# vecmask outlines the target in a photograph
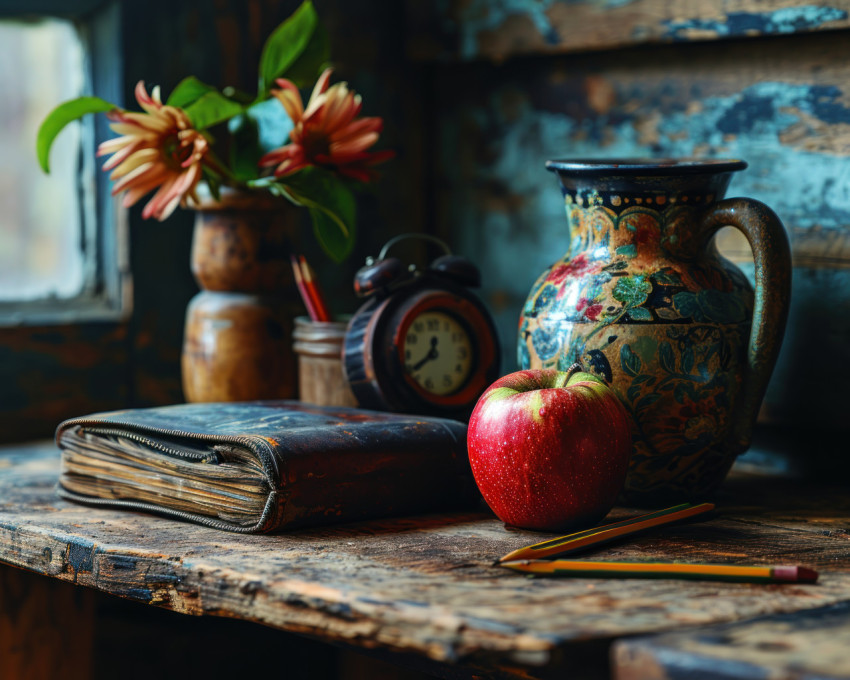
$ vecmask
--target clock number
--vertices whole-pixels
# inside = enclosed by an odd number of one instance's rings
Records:
[[[411,320],[404,337],[403,345],[400,349],[403,367],[408,379],[428,394],[428,398],[436,401],[437,397],[447,397],[456,393],[461,386],[467,383],[475,368],[472,361],[473,349],[470,336],[462,322],[447,312],[427,310]]]

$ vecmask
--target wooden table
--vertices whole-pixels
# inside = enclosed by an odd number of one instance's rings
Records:
[[[599,677],[611,672],[626,677],[644,677],[649,663],[658,677],[679,677],[666,671],[664,650],[690,651],[711,659],[706,643],[694,651],[686,638],[692,628],[722,624],[737,625],[759,617],[818,609],[850,601],[850,497],[844,486],[811,485],[795,480],[736,473],[728,482],[717,503],[722,514],[708,521],[664,529],[596,553],[598,559],[653,559],[739,563],[800,563],[821,570],[817,585],[756,585],[661,580],[531,579],[490,565],[495,557],[548,536],[509,528],[485,512],[400,519],[272,536],[240,536],[141,514],[88,508],[59,500],[53,491],[58,475],[58,452],[47,444],[0,451],[0,562],[129,599],[186,614],[234,617],[356,648],[379,650],[425,661],[430,670],[456,675],[484,673],[488,676],[559,677],[569,668],[575,677]],[[666,634],[617,644],[612,667],[607,655],[618,639]],[[850,648],[835,658],[850,677]],[[636,511],[618,507],[611,517],[626,517]],[[847,626],[846,608],[832,617]]]

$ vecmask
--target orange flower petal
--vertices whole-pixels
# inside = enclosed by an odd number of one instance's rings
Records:
[[[140,79],[135,88],[134,93],[138,103],[143,109],[149,113],[155,113],[162,105],[160,97],[160,89],[157,85],[152,92],[152,96],[148,96],[145,86],[144,81]]]
[[[333,72],[333,68],[326,68],[320,76],[315,85],[309,101],[311,102],[321,94],[327,90],[330,79]]]
[[[110,179],[117,180],[113,186],[112,191],[113,195],[119,193],[131,185],[152,180],[157,181],[161,181],[161,179],[157,180],[156,178],[164,178],[169,173],[158,164],[154,163],[148,163],[138,167],[124,176],[120,177],[114,176],[114,172],[110,175]]]
[[[297,123],[302,118],[304,111],[303,102],[300,93],[297,88],[291,81],[284,79],[279,79],[275,82],[283,89],[277,90],[272,90],[272,94],[280,101],[293,123]]]
[[[111,158],[106,161],[102,166],[102,170],[106,171],[110,171],[130,155],[140,148],[141,145],[139,141],[126,144],[124,147],[114,152]],[[99,151],[97,155],[102,155]]]
[[[110,176],[113,179],[119,178],[131,172],[140,166],[146,164],[155,164],[159,157],[160,153],[157,149],[150,148],[141,149],[132,154],[115,168]]]
[[[368,167],[391,157],[393,153],[381,154],[366,151],[375,144],[383,127],[383,120],[378,117],[358,118],[362,108],[362,99],[343,82],[329,85],[332,70],[326,69],[318,80],[303,111],[287,110],[295,124],[289,136],[289,143],[264,155],[259,162],[260,167],[275,166],[274,173],[278,177],[292,174],[309,165],[327,166],[343,175],[366,181],[374,178],[377,174]],[[298,104],[303,104],[295,87],[288,81],[281,80],[277,82],[283,89],[274,93],[285,107],[291,107],[298,97]]]
[[[343,156],[356,154],[365,150],[377,142],[378,138],[378,133],[366,133],[345,141],[331,143],[329,148],[332,156]]]
[[[145,219],[153,217],[160,221],[162,221],[172,214],[179,203],[182,194],[178,186],[179,176],[170,179],[161,186],[144,208],[141,216]]]
[[[333,132],[329,137],[332,142],[337,141],[341,142],[368,132],[380,133],[383,128],[383,119],[379,117],[367,117],[352,122],[348,125]]]
[[[287,176],[295,173],[306,167],[310,164],[302,160],[301,162],[289,161],[283,163],[275,170],[274,174],[278,177]]]
[[[130,207],[151,191],[157,190],[143,210],[143,216],[164,219],[172,213],[176,205],[190,197],[196,198],[195,189],[201,177],[201,167],[209,150],[209,142],[203,134],[193,128],[191,122],[182,109],[162,104],[159,86],[155,87],[149,95],[142,82],[136,84],[135,95],[143,113],[114,110],[107,113],[112,130],[122,136],[102,143],[98,149],[98,155],[112,154],[103,166],[114,181],[113,194],[125,192],[123,204]]]
[[[303,152],[303,150],[298,145],[290,144],[265,154],[260,160],[258,164],[262,167],[268,167],[279,163]]]

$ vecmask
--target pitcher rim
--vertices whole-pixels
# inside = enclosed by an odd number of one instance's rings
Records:
[[[558,159],[546,161],[545,166],[547,170],[561,174],[581,176],[600,175],[655,175],[711,174],[740,171],[748,168],[748,162],[738,159],[686,158],[600,158],[598,159]]]

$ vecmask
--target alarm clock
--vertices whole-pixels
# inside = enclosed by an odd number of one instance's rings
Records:
[[[376,259],[370,257],[355,276],[354,286],[357,296],[368,298],[350,320],[344,340],[343,361],[346,378],[361,408],[464,418],[469,416],[480,395],[499,375],[499,347],[495,325],[485,306],[469,289],[480,286],[480,272],[468,259],[452,254],[444,242],[430,235],[404,234],[388,241]],[[386,255],[394,243],[407,238],[418,238],[437,243],[445,253],[422,270],[414,266],[405,267],[399,259]]]

